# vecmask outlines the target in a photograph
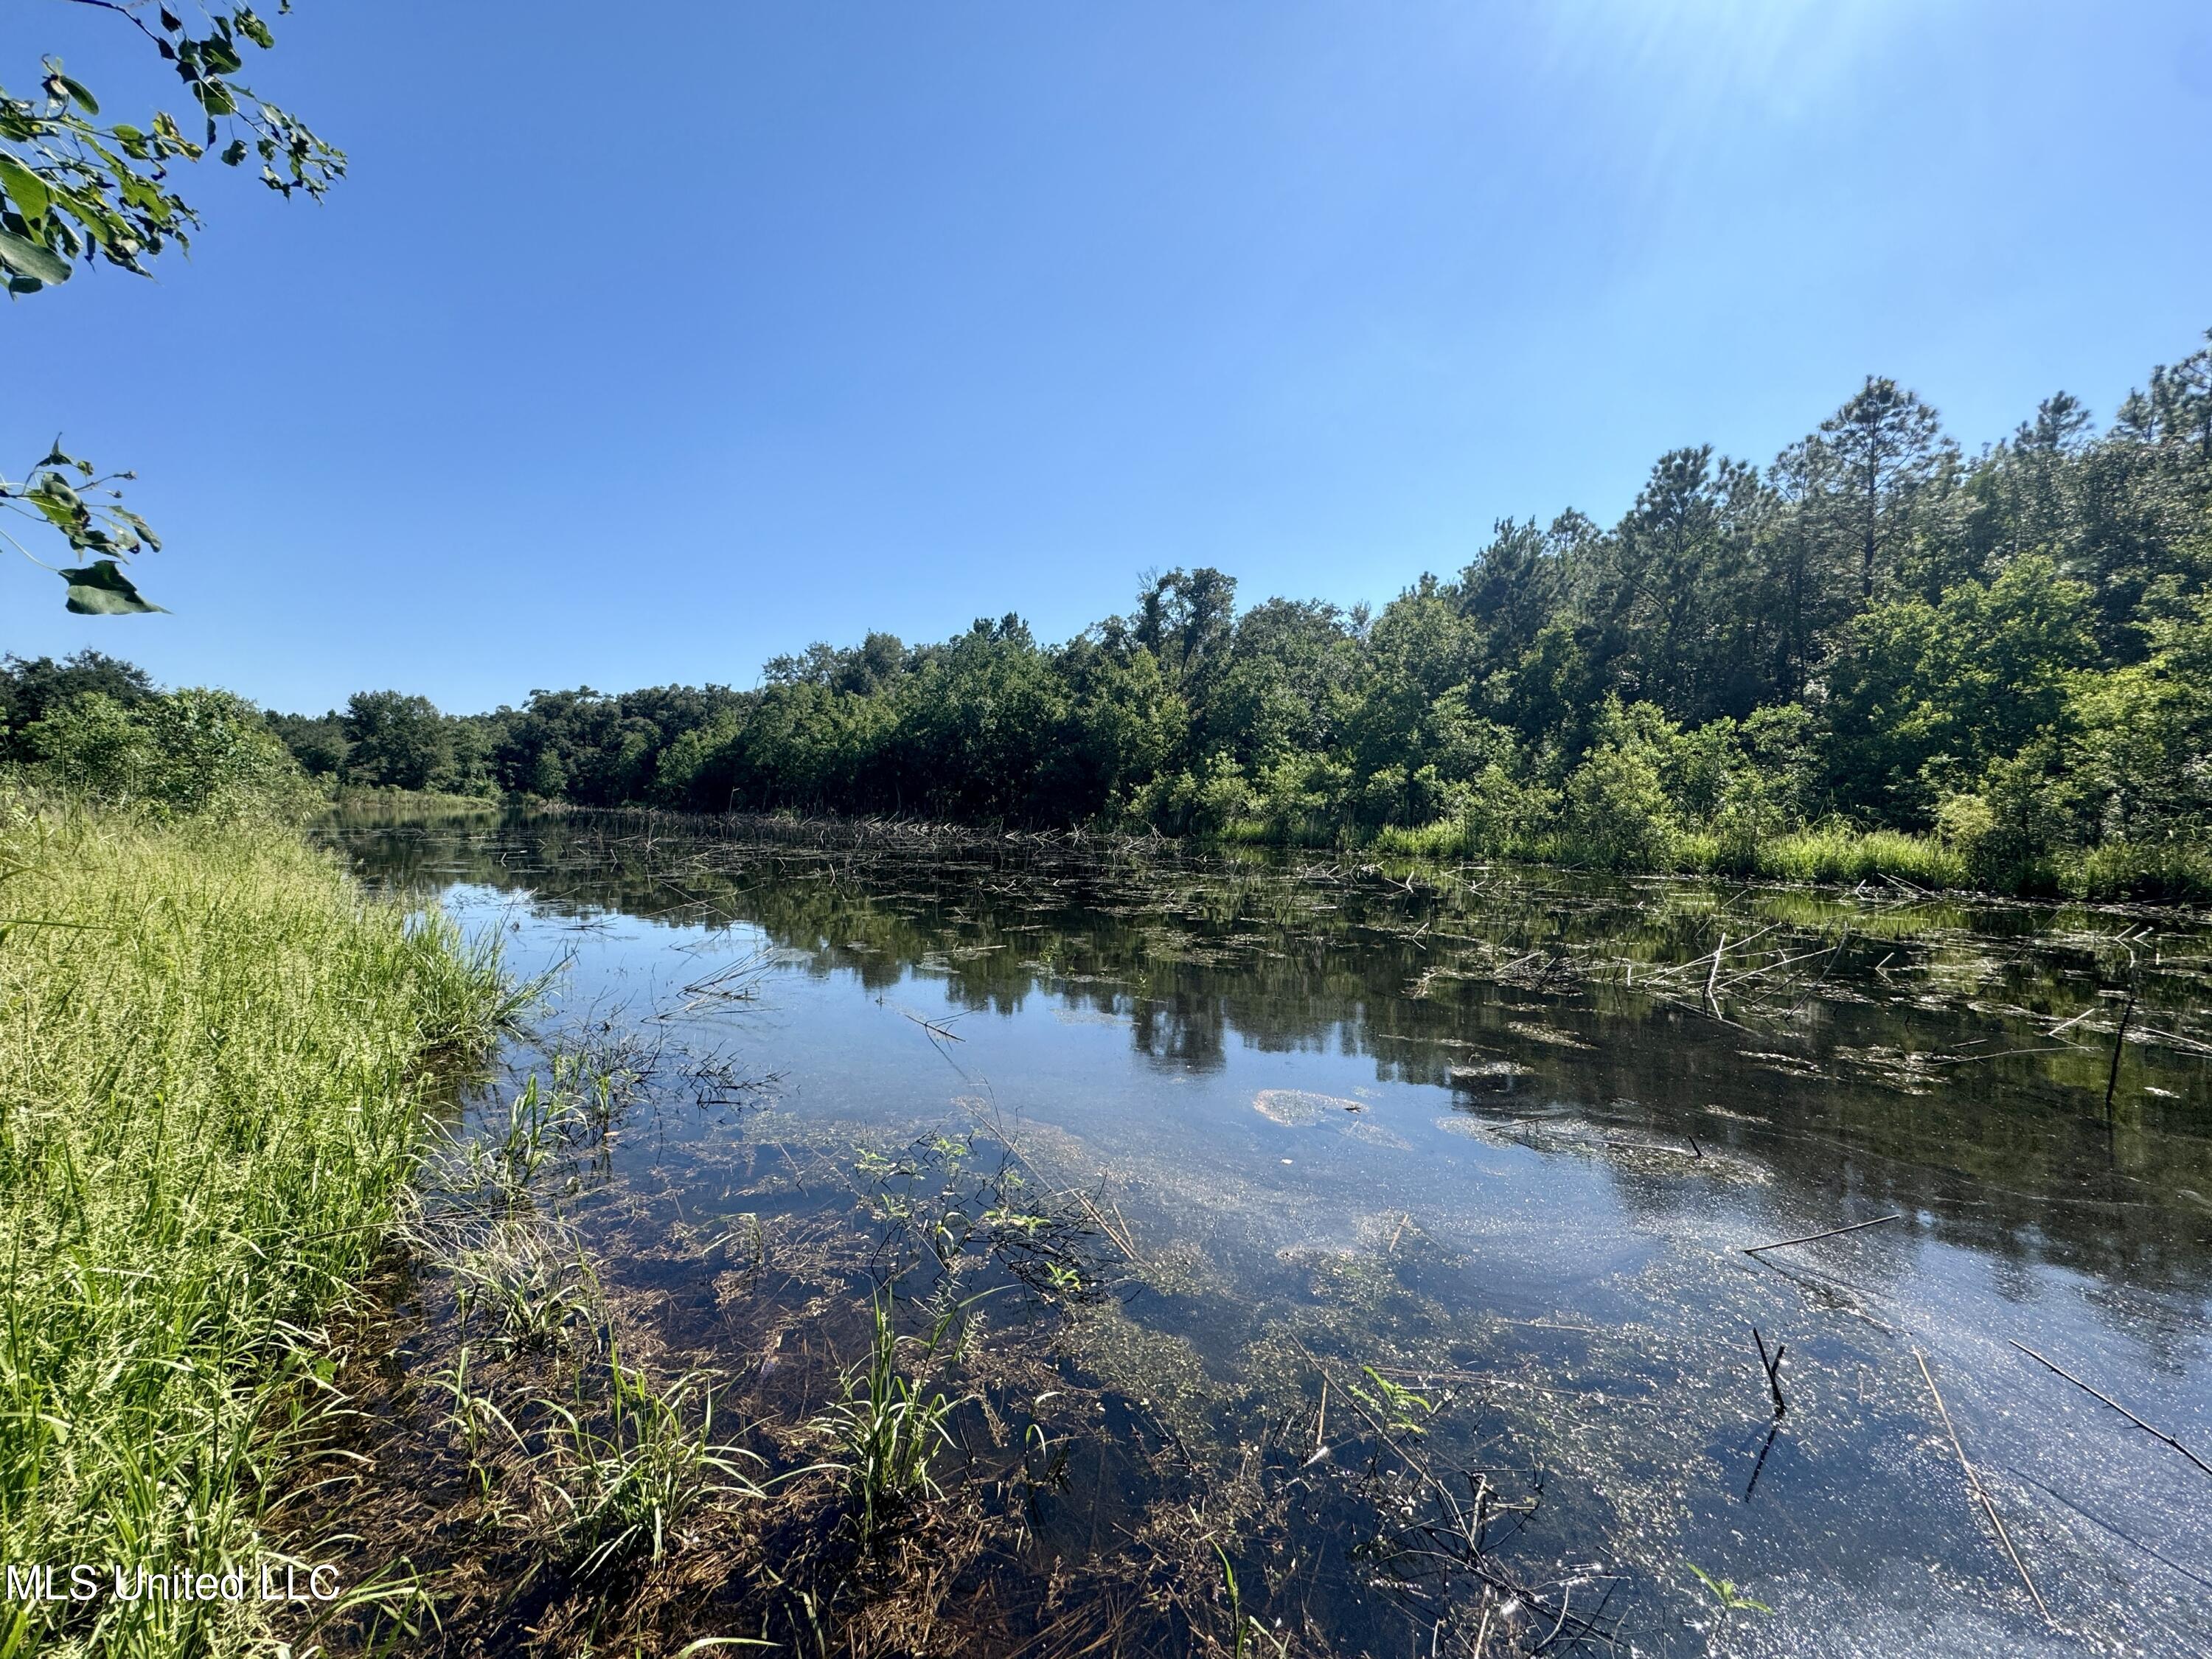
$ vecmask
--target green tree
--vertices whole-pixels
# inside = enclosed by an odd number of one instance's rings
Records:
[[[1887,378],[1869,376],[1862,389],[1820,427],[1820,438],[1833,475],[1833,488],[1844,506],[1859,555],[1858,585],[1861,599],[1871,599],[1884,562],[1906,532],[1909,513],[1918,495],[1934,481],[1948,451],[1936,410]]]
[[[2010,563],[1993,583],[1963,582],[1933,604],[1914,596],[1880,605],[1856,619],[1831,674],[1831,719],[1836,784],[1839,795],[1915,828],[1926,827],[1942,793],[1972,790],[1990,763],[2014,754],[2038,734],[2057,726],[2066,711],[2075,672],[2094,664],[2087,587],[2061,576],[2048,556],[2032,555]]]
[[[445,787],[451,780],[453,741],[447,720],[428,698],[389,691],[355,693],[349,700],[342,723],[346,746],[345,775],[348,781],[373,787],[420,791]]]

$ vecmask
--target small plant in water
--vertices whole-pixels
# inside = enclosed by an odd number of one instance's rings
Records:
[[[591,1323],[595,1301],[591,1271],[580,1249],[572,1256],[562,1252],[528,1220],[510,1218],[495,1224],[478,1247],[460,1251],[453,1261],[456,1296],[464,1330],[480,1310],[495,1321],[488,1342],[501,1353],[553,1352],[566,1346],[572,1326]]]
[[[900,1337],[895,1328],[890,1295],[884,1292],[874,1298],[869,1355],[844,1375],[842,1398],[830,1407],[817,1425],[837,1443],[844,1461],[849,1493],[858,1504],[858,1527],[862,1545],[871,1544],[884,1522],[915,1504],[940,1496],[931,1469],[937,1450],[951,1442],[945,1423],[959,1402],[928,1388],[917,1378],[902,1373],[898,1361],[902,1345],[920,1347],[923,1364],[934,1355],[960,1310],[958,1306],[939,1316],[927,1339]]]
[[[543,1165],[562,1146],[565,1134],[576,1115],[574,1109],[553,1091],[543,1088],[534,1073],[510,1100],[507,1121],[502,1131],[482,1150],[471,1143],[471,1160],[486,1159],[490,1180],[504,1192],[511,1204],[519,1203]]]
[[[1771,1614],[1771,1607],[1741,1593],[1731,1580],[1716,1577],[1694,1564],[1686,1560],[1684,1564],[1716,1600],[1724,1614],[1739,1611],[1753,1611]]]
[[[714,1442],[714,1395],[697,1372],[657,1389],[642,1369],[626,1367],[617,1352],[609,1358],[605,1401],[578,1411],[550,1400],[538,1402],[555,1424],[543,1464],[560,1510],[558,1536],[580,1575],[588,1577],[614,1564],[641,1559],[659,1562],[668,1551],[675,1528],[711,1498],[758,1498],[763,1492],[743,1466],[762,1461],[740,1447]],[[696,1399],[699,1422],[689,1423]]]
[[[1383,1377],[1371,1366],[1364,1366],[1362,1372],[1372,1385],[1373,1392],[1353,1386],[1350,1392],[1386,1424],[1392,1433],[1422,1437],[1427,1431],[1425,1419],[1433,1415],[1436,1407],[1427,1397]]]
[[[1236,1659],[1244,1659],[1247,1653],[1261,1653],[1279,1659],[1288,1653],[1290,1635],[1271,1631],[1256,1617],[1247,1614],[1243,1608],[1240,1588],[1231,1558],[1217,1540],[1212,1544],[1221,1562],[1224,1585],[1230,1602],[1232,1635],[1231,1647]]]

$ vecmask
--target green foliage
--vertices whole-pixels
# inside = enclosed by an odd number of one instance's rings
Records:
[[[268,1514],[326,1447],[336,1419],[331,1316],[368,1304],[362,1291],[440,1097],[427,1060],[438,1048],[479,1048],[493,1039],[507,1001],[492,957],[465,947],[449,924],[365,898],[334,860],[274,825],[158,825],[143,817],[0,807],[0,860],[10,870],[0,999],[0,1218],[9,1271],[0,1278],[0,1553],[13,1561],[165,1562],[193,1571],[252,1571],[300,1522]],[[165,1654],[257,1651],[270,1638],[259,1603],[154,1600],[76,1607],[11,1601],[0,1609],[0,1651]]]
[[[1771,1607],[1742,1593],[1732,1581],[1716,1577],[1694,1564],[1685,1561],[1684,1565],[1712,1596],[1723,1612],[1753,1611],[1771,1614],[1773,1610]]]
[[[177,170],[212,155],[228,167],[258,161],[262,182],[279,194],[319,197],[343,173],[346,159],[289,111],[257,95],[242,80],[247,52],[274,47],[271,28],[250,6],[123,4],[95,0],[174,70],[193,106],[183,119],[159,108],[137,123],[107,120],[94,94],[49,55],[34,94],[0,92],[0,283],[15,299],[68,282],[77,268],[101,263],[142,276],[165,251],[187,249],[199,216],[173,186]],[[161,609],[143,599],[119,562],[161,544],[143,520],[122,506],[113,483],[133,475],[106,473],[62,451],[59,441],[18,481],[0,474],[0,506],[58,533],[84,565],[63,570],[69,611],[90,615],[131,615]]]
[[[1427,1434],[1427,1419],[1435,1414],[1435,1404],[1427,1397],[1382,1376],[1373,1366],[1361,1368],[1367,1386],[1351,1385],[1350,1392],[1392,1434],[1417,1437]]]
[[[1425,577],[1377,613],[1274,598],[1237,614],[1231,579],[1205,567],[1146,577],[1133,607],[1055,647],[1010,616],[930,646],[873,633],[847,650],[820,643],[769,664],[763,686],[534,692],[526,708],[458,718],[417,708],[404,760],[334,714],[272,722],[317,776],[708,811],[867,813],[1032,826],[1099,825],[1143,832],[1833,880],[2061,890],[2195,890],[2212,793],[2212,349],[2160,368],[2100,434],[2075,400],[2056,394],[2008,441],[1967,461],[1911,392],[1876,378],[1764,471],[1699,447],[1662,456],[1631,509],[1610,529],[1570,511],[1547,526],[1507,520],[1452,580]]]
[[[1591,750],[1566,781],[1565,827],[1577,845],[1611,866],[1650,867],[1662,858],[1674,820],[1674,811],[1662,777],[1662,764],[1680,732],[1654,704],[1640,703],[1624,708],[1616,697],[1609,697],[1599,713]]]
[[[937,1452],[951,1443],[946,1424],[957,1402],[901,1367],[901,1351],[911,1346],[924,1367],[934,1358],[961,1311],[957,1306],[934,1323],[927,1338],[902,1337],[896,1331],[889,1292],[873,1300],[869,1353],[844,1376],[842,1396],[819,1419],[819,1429],[835,1447],[845,1470],[860,1542],[872,1545],[883,1528],[913,1504],[939,1495],[932,1471]]]
[[[748,1470],[762,1462],[757,1455],[714,1439],[714,1393],[704,1375],[690,1374],[659,1386],[614,1353],[608,1357],[602,1393],[571,1406],[550,1400],[538,1402],[555,1427],[536,1473],[558,1502],[554,1530],[562,1552],[580,1576],[590,1577],[632,1561],[660,1562],[683,1522],[712,1500],[763,1495]]]
[[[124,702],[100,690],[82,692],[23,727],[19,741],[24,779],[38,787],[106,805],[140,809],[161,817],[300,817],[323,799],[252,705],[224,691],[190,689]]]

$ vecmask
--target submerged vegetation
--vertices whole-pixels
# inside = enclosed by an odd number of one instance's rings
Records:
[[[2013,1307],[1977,1303],[1986,1333],[1928,1309],[1911,1261],[1936,1253],[2114,1285],[2177,1310],[2202,1296],[2203,1158],[2189,1100],[2204,1065],[2201,928],[2088,912],[1867,894],[1179,850],[1123,841],[864,824],[694,823],[592,813],[498,826],[337,833],[395,887],[526,890],[545,945],[574,940],[586,1013],[522,1050],[426,1173],[395,1325],[333,1381],[365,1413],[361,1464],[326,1491],[351,1536],[348,1580],[408,1570],[416,1597],[366,1603],[316,1632],[336,1652],[687,1654],[735,1643],[817,1655],[1259,1655],[1669,1653],[1905,1650],[1886,1586],[1854,1577],[1856,1551],[1911,1565],[1906,1595],[2033,1618],[1936,1462],[1904,1333],[1930,1346],[1966,1428],[2052,1456],[2020,1466],[2069,1492],[2081,1441],[2039,1419],[2014,1377],[1967,1383],[1957,1370]],[[2100,1638],[2197,1630],[2195,1613],[2143,1613],[2143,1585],[2022,1480],[1985,1470],[2008,1522],[2034,1527],[2034,1571]],[[1117,1045],[1148,1086],[1128,1103],[1006,1040],[1025,1010],[1033,1039],[1065,1029],[1088,1074]],[[796,1088],[737,1066],[756,1021],[793,1034]],[[654,1006],[627,1006],[639,937],[678,951]],[[1571,1260],[1565,1285],[1520,1264],[1548,1242]],[[845,1069],[842,1050],[875,1042],[885,1069]],[[595,982],[583,964],[604,936],[616,976]]]
[[[333,1455],[343,1403],[331,1389],[354,1321],[373,1310],[360,1285],[381,1254],[443,1090],[441,1066],[482,1052],[513,1006],[489,950],[465,945],[451,924],[364,897],[337,863],[280,824],[169,815],[182,796],[167,785],[150,792],[149,812],[94,811],[17,796],[0,804],[0,1224],[5,1227],[4,1354],[0,1354],[0,1553],[9,1563],[146,1563],[152,1571],[256,1576],[265,1564],[312,1559],[326,1522],[313,1489]],[[0,1653],[147,1655],[239,1652],[265,1634],[270,1607],[254,1601],[103,1597],[0,1604]],[[239,806],[235,776],[216,766],[210,800]]]
[[[1911,392],[1875,379],[1764,470],[1692,447],[1662,457],[1631,508],[1609,529],[1579,514],[1503,524],[1455,577],[1426,577],[1378,611],[1275,598],[1239,611],[1234,580],[1206,568],[1148,578],[1134,609],[1049,647],[1011,614],[939,644],[913,646],[879,632],[846,649],[819,644],[768,664],[762,687],[537,691],[525,708],[454,717],[399,691],[364,692],[328,715],[271,717],[304,768],[345,784],[712,812],[791,811],[1034,827],[1103,826],[1224,839],[1519,858],[1624,870],[1691,871],[2154,899],[2212,898],[2212,348],[2157,370],[2100,433],[2079,400],[2057,393],[2004,441],[1967,456]]]

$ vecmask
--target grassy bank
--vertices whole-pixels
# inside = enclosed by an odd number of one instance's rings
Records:
[[[1746,840],[1698,831],[1672,832],[1635,849],[1587,844],[1561,834],[1499,846],[1486,845],[1458,823],[1441,823],[1416,829],[1386,828],[1364,844],[1376,852],[1415,857],[1484,858],[1639,873],[1689,873],[1820,884],[1897,883],[1928,890],[2102,902],[2212,902],[2212,850],[2190,842],[2148,845],[2113,844],[2016,865],[1981,859],[1937,837],[1886,830],[1862,830],[1832,823]],[[1274,825],[1247,821],[1232,824],[1224,838],[1249,844],[1285,842]]]
[[[459,818],[491,818],[499,817],[508,805],[502,799],[434,792],[341,787],[332,796],[330,812],[341,823],[357,825],[444,822]]]
[[[328,1322],[359,1302],[356,1286],[381,1248],[438,1093],[437,1061],[481,1048],[507,1012],[495,961],[440,921],[410,925],[398,908],[368,902],[338,866],[280,825],[155,825],[122,815],[0,805],[0,1220],[8,1264],[0,1306],[0,1558],[9,1563],[98,1563],[104,1593],[82,1603],[0,1601],[0,1659],[34,1652],[143,1656],[239,1651],[262,1635],[266,1611],[256,1601],[117,1600],[104,1592],[109,1564],[206,1572],[256,1569],[281,1540],[311,1536],[316,1516],[298,1495],[303,1465],[330,1425]]]

